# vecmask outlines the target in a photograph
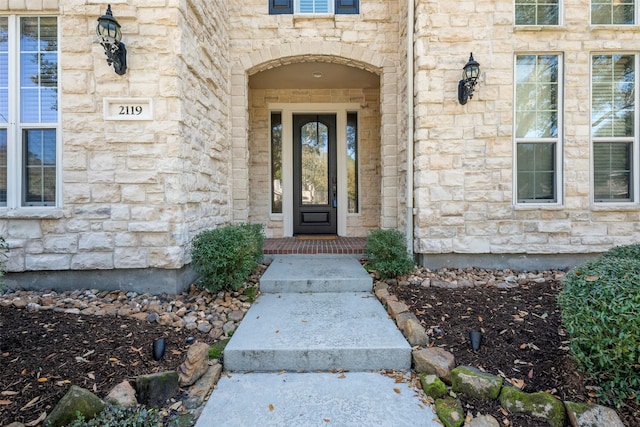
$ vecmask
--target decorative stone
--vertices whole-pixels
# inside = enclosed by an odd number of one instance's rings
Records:
[[[117,385],[109,392],[105,398],[105,402],[106,402],[115,406],[126,407],[132,407],[138,404],[136,397],[135,391],[129,382],[125,380]]]
[[[175,370],[147,375],[137,376],[135,382],[135,386],[139,403],[145,405],[155,408],[161,408],[168,399],[176,395],[178,391],[178,374]]]
[[[582,403],[568,402],[564,402],[564,403],[570,423],[572,427],[624,427],[624,425],[618,416],[615,410],[599,405]]]
[[[500,423],[491,415],[479,415],[475,417],[468,421],[465,427],[500,427]]]
[[[414,367],[417,371],[436,375],[447,384],[451,384],[451,371],[455,366],[455,358],[453,354],[443,349],[436,347],[413,351],[412,355]]]
[[[397,326],[402,332],[409,343],[413,346],[426,346],[429,342],[429,338],[423,326],[413,313],[407,312],[397,314],[396,318]]]
[[[454,368],[451,372],[451,379],[453,391],[457,393],[463,393],[470,397],[480,399],[496,399],[499,395],[503,383],[503,379],[499,377],[481,371],[476,368],[467,366],[461,366]]]
[[[222,365],[218,363],[208,367],[208,368],[204,375],[201,376],[189,389],[189,398],[186,400],[185,405],[188,409],[193,409],[198,407],[202,404],[208,393],[219,380],[222,372]]]
[[[461,427],[465,420],[464,411],[459,401],[451,397],[447,397],[443,399],[437,399],[435,402],[436,413],[445,427]]]
[[[446,395],[448,391],[446,386],[443,381],[439,379],[436,375],[423,373],[419,375],[422,387],[426,395],[431,397],[435,399],[438,399]]]
[[[509,411],[515,413],[526,413],[535,417],[544,419],[551,425],[555,427],[561,427],[565,425],[566,414],[564,404],[559,400],[547,393],[542,392],[530,393],[523,392],[513,387],[504,387],[500,393],[499,399],[502,406]]]
[[[395,318],[398,314],[405,312],[407,312],[409,308],[408,307],[405,303],[401,302],[388,300],[387,303],[387,310],[390,315]]]
[[[188,386],[193,384],[209,369],[209,345],[201,342],[196,342],[195,344],[191,345],[188,351],[184,362],[178,367],[179,385],[182,387]]]
[[[65,426],[77,418],[78,413],[82,414],[86,420],[94,418],[100,412],[106,408],[104,404],[96,395],[85,389],[72,385],[69,390],[62,398],[54,408],[49,416],[44,420],[44,427],[60,427]]]

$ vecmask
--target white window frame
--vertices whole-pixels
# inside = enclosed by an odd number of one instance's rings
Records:
[[[0,206],[0,214],[18,214],[23,213],[28,216],[37,215],[39,211],[46,215],[53,209],[62,207],[62,181],[61,177],[62,161],[60,93],[61,95],[61,69],[60,52],[61,28],[58,16],[47,14],[38,14],[36,15],[2,15],[7,18],[9,39],[8,44],[8,78],[9,94],[8,123],[0,125],[3,128],[7,130],[7,201],[6,206]],[[57,36],[58,45],[57,76],[58,106],[56,123],[22,123],[20,113],[20,27],[19,22],[21,18],[57,18]],[[37,129],[56,130],[56,182],[55,205],[38,205],[30,206],[23,202],[24,180],[23,172],[24,166],[22,132],[29,129]]]
[[[334,15],[334,8],[335,0],[311,0],[316,2],[324,1],[327,5],[327,12],[300,12],[300,0],[294,0],[294,14],[297,15],[313,16],[322,15]]]
[[[591,26],[598,27],[602,26],[605,27],[615,27],[619,26],[623,27],[638,26],[639,24],[638,20],[639,14],[639,4],[638,0],[634,0],[633,5],[634,3],[634,11],[633,15],[634,19],[634,22],[630,24],[618,23],[610,23],[606,24],[600,23],[593,23],[593,0],[590,0],[589,5],[589,23]]]
[[[558,52],[539,52],[518,52],[514,54],[513,59],[513,128],[512,132],[513,136],[513,173],[512,182],[514,183],[513,188],[512,198],[514,206],[526,208],[529,207],[561,207],[564,203],[564,170],[563,172],[564,132],[563,118],[564,86],[564,57],[562,53]],[[554,138],[517,138],[517,71],[516,69],[518,56],[533,56],[556,56],[558,60],[558,97],[557,136]],[[546,201],[542,200],[518,201],[518,172],[517,163],[518,143],[555,143],[555,178],[554,182],[555,188],[555,200]]]
[[[614,52],[591,52],[589,56],[589,83],[590,87],[589,106],[590,117],[589,120],[590,154],[589,171],[590,169],[590,200],[592,207],[603,208],[609,208],[619,206],[636,207],[640,202],[640,185],[639,181],[640,171],[640,133],[639,129],[640,121],[640,107],[638,104],[640,97],[638,93],[638,87],[640,80],[640,53],[636,52],[620,51]],[[634,136],[630,137],[594,137],[592,132],[593,108],[593,57],[601,55],[609,56],[622,55],[634,56],[634,68],[635,72],[634,85],[634,103],[635,107],[634,114]],[[627,142],[632,144],[631,175],[630,179],[631,191],[631,201],[613,200],[595,200],[595,163],[594,143],[598,142]]]
[[[558,6],[557,4],[558,9],[557,14],[558,12],[558,22],[555,24],[537,24],[539,23],[531,24],[516,24],[516,4],[515,0],[514,1],[514,27],[551,27],[555,28],[563,25],[563,0],[558,0]],[[537,7],[537,5],[534,6]]]

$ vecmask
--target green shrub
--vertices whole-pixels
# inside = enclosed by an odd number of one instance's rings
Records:
[[[412,271],[414,267],[414,263],[408,254],[405,242],[405,236],[397,230],[383,230],[379,229],[371,232],[367,240],[365,251],[368,267],[376,271],[384,278],[407,274]]]
[[[85,420],[83,414],[78,414],[77,418],[68,427],[156,427],[160,421],[158,411],[154,409],[148,409],[144,406],[138,405],[138,406],[127,408],[113,406],[109,406],[95,417],[89,420]]]
[[[626,258],[636,260],[640,260],[640,244],[632,244],[634,245],[618,246],[614,247],[605,253],[604,252],[603,257],[610,258]]]
[[[566,275],[563,281],[563,288],[558,297],[558,303],[562,311],[562,320],[571,338],[570,347],[574,357],[586,374],[593,378],[600,387],[599,398],[606,404],[622,405],[627,398],[640,399],[640,261],[635,259],[608,257],[602,257],[598,259],[577,267]]]
[[[263,255],[264,236],[261,224],[241,224],[224,226],[216,229],[203,231],[196,236],[192,243],[192,263],[195,270],[200,276],[199,285],[213,292],[225,289],[238,290],[249,275],[257,266]]]

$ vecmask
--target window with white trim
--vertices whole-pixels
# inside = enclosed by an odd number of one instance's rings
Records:
[[[515,25],[559,25],[559,14],[560,0],[515,0]]]
[[[269,14],[306,14],[310,15],[319,14],[359,14],[359,0],[269,0]]]
[[[593,148],[592,154],[593,162],[593,182],[594,202],[634,202],[635,167],[634,166],[638,143],[636,128],[637,114],[635,107],[636,99],[636,80],[637,56],[628,54],[616,55],[605,55],[597,54],[592,56],[591,83],[591,132]]]
[[[635,15],[636,15],[635,0],[591,0],[591,25],[634,25],[636,21]]]
[[[55,206],[57,202],[59,120],[58,107],[58,25],[56,17],[24,16],[0,16],[0,206],[12,208],[32,206]]]
[[[561,127],[560,103],[562,98],[560,81],[561,71],[561,56],[553,54],[527,54],[516,56],[515,67],[515,133],[516,155],[516,203],[558,203],[561,199]]]

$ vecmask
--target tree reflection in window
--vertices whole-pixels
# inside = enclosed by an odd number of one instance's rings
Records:
[[[348,213],[359,213],[358,183],[358,122],[357,112],[347,112],[347,186],[348,208]]]
[[[282,135],[282,118],[280,112],[272,112],[271,115],[271,213],[282,213]]]
[[[320,122],[316,121],[307,123],[301,127],[301,160],[302,164],[301,183],[301,199],[303,205],[324,205],[328,204],[329,198],[328,192],[329,188],[328,152],[328,127]]]

